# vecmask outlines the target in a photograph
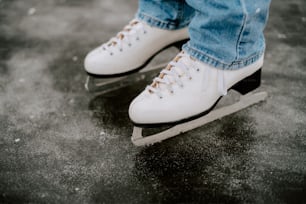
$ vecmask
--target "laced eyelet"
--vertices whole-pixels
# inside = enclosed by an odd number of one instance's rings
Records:
[[[190,77],[189,76],[189,80],[192,80],[194,78]]]
[[[122,48],[118,51],[122,52],[124,50]]]
[[[161,96],[158,98],[163,99],[163,97]]]
[[[110,53],[111,56],[115,55],[113,54],[115,53]]]
[[[138,37],[135,39],[138,41],[141,39]]]
[[[147,34],[147,31],[142,32],[145,34]]]
[[[133,45],[130,43],[127,45],[130,47]]]
[[[195,70],[198,72],[201,70],[198,68]]]

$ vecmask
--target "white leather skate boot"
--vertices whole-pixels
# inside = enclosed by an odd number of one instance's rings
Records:
[[[129,108],[129,116],[133,123],[138,127],[146,127],[169,124],[177,124],[192,120],[208,113],[212,110],[222,96],[226,95],[228,90],[233,89],[239,92],[243,95],[255,89],[260,85],[261,73],[261,69],[263,62],[263,57],[252,64],[237,70],[224,70],[218,69],[194,59],[184,52],[180,52],[176,57],[166,68],[162,70],[160,76],[154,79],[153,83],[149,86],[137,97],[133,100]]]
[[[149,26],[144,22],[137,20],[132,20],[123,30],[117,34],[117,36],[111,39],[106,43],[93,50],[86,56],[84,64],[86,72],[90,75],[96,77],[113,77],[125,75],[138,71],[144,67],[154,56],[164,49],[173,45],[176,46],[181,46],[188,38],[187,28],[176,30],[165,30]]]

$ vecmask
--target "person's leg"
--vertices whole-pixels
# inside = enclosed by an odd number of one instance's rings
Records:
[[[172,30],[183,28],[188,26],[195,13],[194,9],[189,6],[184,0],[139,0],[139,6],[138,11],[136,15],[136,18],[140,19],[148,23],[149,25],[163,29],[167,29]]]
[[[181,44],[189,38],[187,26],[194,14],[194,10],[190,7],[182,0],[178,1],[170,0],[155,0],[151,1],[145,0],[139,0],[139,8],[135,19],[114,37],[107,42],[88,53],[85,59],[84,66],[86,71],[90,76],[97,77],[115,77],[132,73],[144,68],[151,59],[162,50],[173,45],[181,48]]]
[[[233,0],[229,1],[223,0],[186,0],[188,4],[196,10],[196,14],[189,25],[190,41],[183,46],[183,50],[161,73],[131,104],[129,110],[130,117],[136,126],[149,125],[174,124],[184,122],[206,114],[211,111],[222,96],[226,95],[228,90],[233,89],[244,95],[256,89],[260,84],[261,72],[261,68],[263,64],[263,55],[265,48],[263,32],[267,19],[270,0]]]
[[[265,48],[265,44],[263,31],[267,21],[270,2],[270,0],[233,0],[229,1],[219,0],[185,0],[192,8],[196,9],[196,14],[189,26],[190,42],[184,46],[183,50],[200,61],[222,69],[235,69],[243,67],[253,63],[263,55]]]

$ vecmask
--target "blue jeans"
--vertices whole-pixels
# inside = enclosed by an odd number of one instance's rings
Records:
[[[139,8],[136,17],[148,23],[149,25],[163,29],[167,29],[174,30],[189,26],[190,41],[183,46],[183,50],[195,58],[203,62],[211,65],[217,68],[230,70],[244,67],[259,59],[264,54],[265,48],[265,41],[263,31],[267,21],[270,3],[270,0],[176,0],[139,0]]]

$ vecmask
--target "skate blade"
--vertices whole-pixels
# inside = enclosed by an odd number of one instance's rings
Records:
[[[170,138],[199,127],[218,119],[231,114],[237,112],[250,106],[260,102],[266,100],[267,96],[267,92],[259,92],[257,93],[250,93],[240,97],[239,101],[230,105],[222,107],[212,111],[209,113],[201,117],[194,120],[179,124],[159,133],[144,137],[142,133],[143,128],[138,127],[134,126],[134,127],[131,139],[133,144],[137,146],[144,146],[153,144]]]
[[[163,64],[159,64],[155,66],[145,68],[136,73],[131,74],[127,76],[118,77],[110,78],[95,78],[91,76],[87,76],[84,86],[87,91],[93,93],[97,93],[101,94],[110,92],[121,88],[130,85],[134,83],[145,79],[149,77],[155,76],[157,72],[158,72],[163,68],[167,66],[167,65],[168,64],[164,63]]]

